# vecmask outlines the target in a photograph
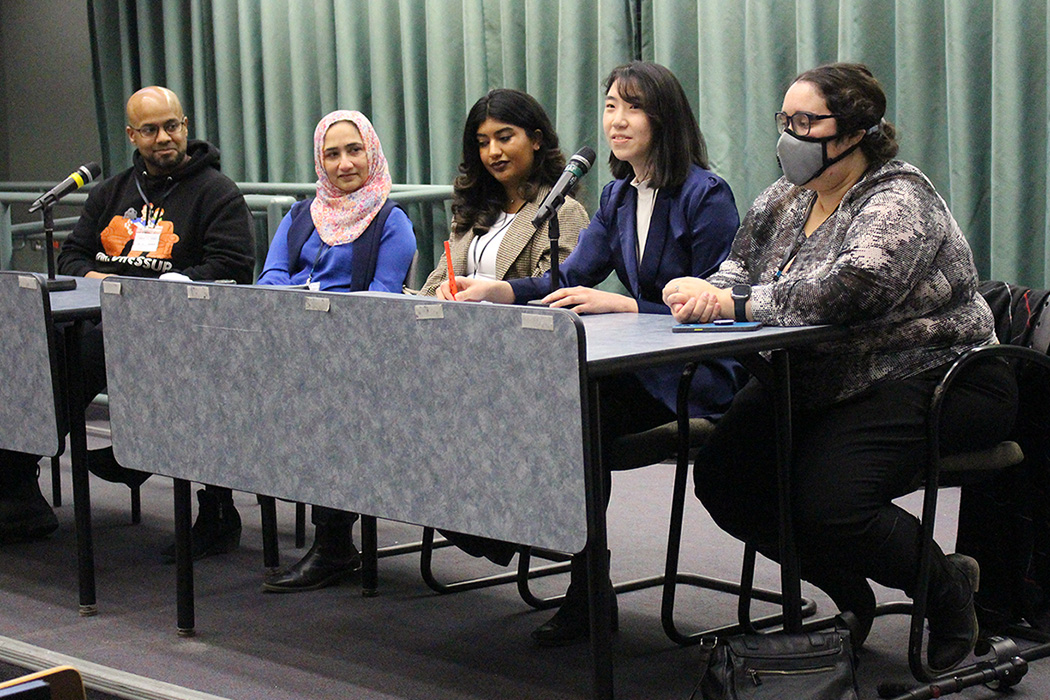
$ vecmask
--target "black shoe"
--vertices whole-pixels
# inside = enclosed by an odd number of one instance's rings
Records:
[[[973,601],[974,592],[979,588],[979,567],[976,560],[962,554],[952,554],[945,558],[944,570],[931,580],[927,614],[930,632],[927,649],[927,659],[931,671],[936,674],[947,672],[964,660],[974,649],[978,636],[978,624]]]
[[[8,489],[8,493],[0,495],[0,543],[42,539],[53,533],[58,527],[58,521],[52,509],[42,495],[37,478],[34,477]]]
[[[115,483],[123,483],[132,488],[138,487],[153,475],[147,472],[125,468],[116,461],[111,447],[88,451],[88,471],[104,480]]]
[[[561,606],[552,618],[531,633],[532,638],[539,646],[550,647],[565,646],[589,639],[590,625],[590,614],[585,555],[575,554],[571,559],[570,583]],[[611,582],[608,580],[606,593],[610,600],[611,627],[614,632],[618,629],[618,609],[616,595]]]
[[[329,549],[316,539],[314,544],[304,557],[286,570],[266,577],[263,583],[263,590],[267,592],[284,593],[316,590],[333,585],[356,572],[360,569],[362,564],[360,555],[353,543],[340,554],[331,553]]]
[[[238,549],[242,529],[240,517],[233,503],[232,492],[224,489],[218,493],[203,489],[197,491],[198,503],[198,516],[191,529],[191,554],[194,561],[210,555],[228,553]],[[170,563],[175,561],[175,547],[174,543],[162,551],[162,556]]]
[[[531,633],[532,638],[539,646],[550,647],[566,646],[589,639],[590,626],[588,598],[584,597],[582,602],[567,598],[552,618]],[[613,631],[618,631],[618,608],[615,593],[613,593],[610,602],[611,627]]]

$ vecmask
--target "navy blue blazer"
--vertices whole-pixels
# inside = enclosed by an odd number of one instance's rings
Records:
[[[662,301],[662,288],[672,279],[685,276],[706,277],[714,272],[728,255],[739,224],[739,216],[729,184],[714,173],[693,165],[683,185],[660,189],[655,200],[645,250],[640,263],[637,259],[637,230],[636,223],[637,191],[628,180],[618,179],[604,186],[598,210],[587,228],[581,232],[577,246],[559,268],[562,286],[592,286],[603,282],[613,271],[637,303],[641,313],[669,314],[670,310]],[[690,412],[693,417],[719,417],[729,405],[736,390],[746,380],[746,374],[734,360],[706,362],[698,371],[694,382]],[[664,368],[637,373],[646,388],[673,411],[680,368]],[[509,280],[517,304],[544,297],[550,290],[549,274],[542,277]]]

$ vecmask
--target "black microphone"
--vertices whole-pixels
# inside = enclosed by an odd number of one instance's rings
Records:
[[[30,206],[29,213],[34,212],[46,205],[53,204],[66,195],[89,183],[101,173],[101,167],[96,162],[90,162],[80,167],[64,180],[39,198]]]
[[[537,213],[533,220],[534,227],[539,228],[554,216],[563,203],[565,196],[588,171],[595,161],[596,155],[594,150],[588,147],[584,147],[571,157],[560,177],[541,204]]]

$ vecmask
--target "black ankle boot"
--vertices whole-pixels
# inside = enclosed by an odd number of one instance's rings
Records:
[[[12,459],[0,464],[0,470],[4,470],[0,477],[0,543],[40,539],[48,536],[58,528],[58,521],[53,511],[41,493],[39,485],[39,468],[37,464],[27,459],[22,463]]]
[[[574,554],[571,561],[570,583],[561,606],[552,618],[532,632],[531,636],[538,645],[550,647],[568,645],[588,639],[590,630],[590,616],[586,554]],[[611,627],[614,631],[618,629],[618,611],[616,595],[611,582],[607,581],[607,594],[610,600]]]
[[[209,487],[197,491],[198,505],[198,514],[191,530],[192,559],[196,561],[206,556],[231,552],[238,548],[242,528],[239,515],[234,505],[231,489]],[[175,560],[175,547],[173,543],[162,552],[162,556],[171,561]]]
[[[813,580],[811,581],[829,595],[841,613],[852,613],[852,617],[842,617],[849,621],[848,627],[851,634],[851,642],[854,650],[859,650],[865,642],[873,623],[877,602],[873,591],[867,579],[861,575],[844,572],[833,574],[825,573],[821,581]]]
[[[946,556],[940,554],[933,563],[927,603],[927,617],[929,625],[929,637],[927,649],[927,659],[931,671],[938,674],[951,670],[973,651],[978,635],[978,626],[973,599],[974,592],[979,588],[979,565],[974,559],[959,553]]]
[[[88,451],[88,459],[87,463],[89,472],[104,480],[115,483],[124,483],[130,488],[135,488],[145,482],[152,474],[147,472],[125,468],[118,463],[114,457],[112,446]]]
[[[311,548],[303,558],[286,570],[266,577],[263,584],[263,591],[281,593],[315,590],[335,584],[357,571],[361,568],[361,557],[353,543],[350,526],[336,526],[317,524],[315,540]]]

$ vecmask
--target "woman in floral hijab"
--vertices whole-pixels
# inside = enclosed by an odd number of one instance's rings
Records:
[[[415,237],[408,216],[388,200],[391,187],[391,178],[378,136],[369,120],[361,112],[341,110],[330,113],[320,120],[314,132],[314,159],[318,178],[315,198],[295,204],[281,223],[270,245],[263,271],[258,280],[260,285],[304,285],[315,289],[333,291],[371,290],[400,292],[415,251]]]
[[[400,293],[416,249],[415,237],[410,219],[389,198],[391,179],[378,136],[369,120],[358,111],[335,111],[322,118],[314,133],[315,166],[318,178],[315,198],[296,203],[281,223],[270,246],[263,272],[257,284],[306,286],[317,290],[340,291],[372,290]],[[332,584],[360,569],[360,556],[352,540],[351,528],[358,515],[314,505],[311,516],[317,532],[313,546],[301,560],[285,570],[264,579],[264,591],[291,592],[316,589]]]

